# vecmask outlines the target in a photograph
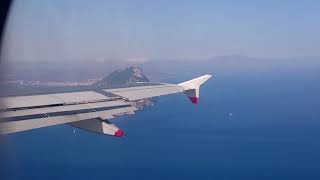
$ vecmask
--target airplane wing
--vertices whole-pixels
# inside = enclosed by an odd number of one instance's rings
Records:
[[[153,97],[171,94],[183,92],[187,95],[194,104],[198,103],[200,85],[213,76],[205,75],[195,79],[178,84],[171,84],[161,83],[142,86],[124,88],[106,89],[78,92],[25,96],[6,97],[0,98],[1,103],[0,110],[0,116],[1,120],[0,127],[0,134],[7,134],[56,125],[67,124],[92,132],[116,136],[120,137],[124,132],[108,120],[121,115],[132,114],[138,109],[133,104],[139,100]]]

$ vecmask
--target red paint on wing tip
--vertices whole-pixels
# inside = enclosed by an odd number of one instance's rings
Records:
[[[198,104],[199,100],[199,98],[197,97],[189,97],[189,98],[193,104]]]
[[[120,129],[119,129],[115,132],[114,136],[118,137],[122,137],[123,135],[123,131]]]

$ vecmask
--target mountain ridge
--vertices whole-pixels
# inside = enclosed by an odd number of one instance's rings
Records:
[[[129,85],[133,84],[137,82],[150,82],[150,81],[144,74],[141,67],[136,67],[132,66],[124,69],[116,70],[111,73],[99,81],[93,84],[95,86],[109,87],[113,87],[125,85]]]

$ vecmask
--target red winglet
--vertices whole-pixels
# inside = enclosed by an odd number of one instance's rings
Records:
[[[193,104],[198,104],[199,100],[199,98],[197,97],[189,97],[189,98]]]
[[[122,137],[123,135],[123,131],[120,129],[119,129],[115,132],[114,136],[118,137]]]

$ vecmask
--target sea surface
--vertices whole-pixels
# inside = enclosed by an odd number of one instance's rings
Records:
[[[182,94],[167,96],[156,99],[156,105],[145,109],[134,114],[116,119],[112,121],[124,130],[125,134],[123,138],[118,138],[90,133],[65,125],[39,129],[6,136],[5,141],[5,169],[7,179],[44,179],[48,180],[67,179],[115,179],[119,180],[126,179],[157,179],[161,180],[168,179],[238,179],[248,180],[279,179],[320,179],[320,77],[316,68],[292,68],[288,69],[269,69],[265,71],[239,72],[215,72],[214,77],[202,86],[200,94],[200,104],[194,105]],[[184,79],[182,75],[175,78],[167,79],[172,82],[178,82]]]

